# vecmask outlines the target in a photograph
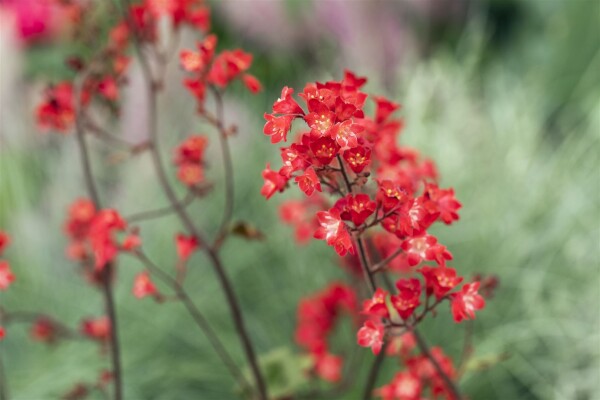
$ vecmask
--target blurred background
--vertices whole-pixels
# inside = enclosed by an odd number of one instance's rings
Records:
[[[213,26],[223,48],[240,47],[256,55],[252,70],[266,89],[256,97],[235,86],[226,96],[226,121],[240,125],[239,135],[232,141],[236,174],[236,219],[250,221],[266,235],[266,241],[250,243],[233,238],[224,247],[224,258],[242,302],[251,335],[259,351],[280,371],[288,371],[279,378],[282,390],[303,384],[293,336],[297,300],[319,289],[334,277],[344,279],[333,252],[320,241],[299,249],[290,230],[278,220],[279,195],[266,202],[259,194],[265,162],[278,163],[279,154],[262,133],[263,117],[285,84],[300,91],[307,81],[341,79],[344,67],[369,78],[366,92],[386,95],[401,104],[406,127],[400,139],[438,162],[442,187],[453,186],[463,206],[460,221],[451,227],[436,227],[434,233],[454,253],[454,267],[468,276],[476,273],[497,274],[501,287],[475,322],[473,360],[460,386],[471,399],[600,399],[600,219],[598,158],[600,131],[600,2],[596,0],[359,0],[241,0],[212,2]],[[101,314],[102,298],[82,280],[64,254],[66,239],[61,232],[68,203],[85,194],[74,136],[38,133],[32,114],[45,85],[72,77],[63,59],[90,51],[64,39],[65,22],[38,0],[0,0],[0,227],[12,234],[13,244],[7,253],[18,279],[9,291],[0,293],[2,308],[47,311],[75,328],[83,317]],[[116,289],[127,399],[228,399],[233,391],[229,375],[179,304],[136,300],[131,294],[132,280],[141,267],[135,260],[122,257]],[[13,325],[0,347],[12,398],[24,400],[57,399],[79,381],[92,381],[107,361],[94,345],[75,341],[51,347],[29,340],[29,326]],[[95,142],[94,161],[105,201],[126,214],[165,205],[146,155],[116,162],[111,150]],[[217,134],[194,118],[194,101],[179,85],[182,74],[175,59],[168,69],[168,86],[160,105],[160,130],[165,149],[190,133],[205,133],[215,142]],[[186,285],[240,364],[244,359],[214,276],[202,254],[194,255]],[[118,134],[131,139],[145,137],[143,89],[138,66],[133,64],[122,102],[122,120],[106,123]],[[175,217],[142,223],[144,247],[163,268],[171,268],[176,257],[172,237],[180,228]],[[216,147],[209,146],[209,177],[216,185],[216,191],[192,208],[194,217],[211,232],[218,228],[214,216],[222,206],[221,165]],[[451,323],[450,315],[443,312],[422,328],[431,344],[440,345],[452,356],[460,355],[465,327]],[[384,384],[398,369],[388,362],[378,385]],[[351,346],[352,334],[340,334],[339,347]],[[181,46],[191,48],[196,38],[183,36]],[[360,398],[357,390],[342,398]]]

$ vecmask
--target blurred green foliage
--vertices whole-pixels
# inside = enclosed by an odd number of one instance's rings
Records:
[[[500,276],[501,288],[475,322],[475,369],[468,372],[461,384],[471,399],[541,399],[590,400],[600,398],[600,325],[598,276],[600,232],[598,158],[600,125],[599,100],[599,4],[594,1],[532,1],[527,3],[487,1],[463,28],[460,39],[438,44],[427,59],[401,68],[398,100],[407,124],[402,140],[438,162],[443,186],[453,186],[464,205],[461,221],[451,228],[439,227],[434,232],[455,254],[454,266],[468,276],[480,272]],[[278,197],[265,202],[258,192],[262,183],[260,172],[266,162],[277,162],[278,154],[261,133],[261,117],[284,84],[297,87],[324,75],[308,54],[272,54],[249,42],[241,46],[257,54],[253,71],[265,84],[266,92],[255,98],[235,88],[231,98],[247,107],[248,116],[234,148],[236,175],[236,219],[250,221],[268,236],[265,242],[249,243],[234,237],[224,246],[224,259],[242,302],[250,331],[264,362],[273,370],[278,391],[303,384],[298,372],[298,353],[292,344],[297,301],[332,279],[344,279],[344,274],[335,264],[335,254],[319,242],[300,250],[277,218]],[[8,292],[0,294],[3,307],[46,310],[75,326],[81,317],[101,313],[101,298],[83,282],[63,255],[64,240],[59,235],[66,205],[82,192],[74,141],[63,137],[0,148],[0,225],[14,236],[14,246],[8,253],[19,281]],[[225,370],[180,305],[135,300],[129,293],[134,274],[142,267],[124,256],[119,268],[118,299],[127,399],[229,399],[236,389]],[[9,337],[0,345],[13,399],[27,400],[58,398],[77,380],[92,381],[105,362],[93,345],[77,342],[50,348],[27,340],[27,326],[11,326]],[[155,206],[163,198],[153,179],[147,158],[132,159],[125,170],[109,169],[100,177],[105,194],[124,213]],[[199,254],[192,259],[187,287],[241,365],[244,360],[223,300],[207,261]],[[142,239],[151,256],[167,270],[176,260],[171,237],[180,229],[175,217],[142,225]],[[31,77],[67,78],[62,58],[78,49],[40,46],[29,52],[27,67]],[[430,343],[444,347],[453,357],[461,353],[464,329],[443,312],[423,326]],[[210,173],[217,190],[192,210],[197,220],[211,232],[215,231],[222,198],[217,158]],[[217,15],[215,28],[224,47],[241,45],[239,36],[226,28]],[[379,384],[388,380],[399,367],[388,359]],[[341,327],[340,346],[354,342],[352,328]],[[163,121],[165,131],[180,133],[190,128],[172,125],[176,115]],[[357,379],[357,390],[342,398],[357,399],[367,367]],[[178,141],[176,133],[165,138],[165,147]],[[386,92],[373,83],[367,92]],[[106,160],[96,157],[97,170]],[[366,367],[372,355],[364,354]]]

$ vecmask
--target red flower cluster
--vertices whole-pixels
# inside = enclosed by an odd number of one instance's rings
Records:
[[[414,340],[409,332],[398,338],[402,342],[402,346],[397,350],[392,350],[392,354],[399,355],[407,370],[397,373],[389,383],[376,390],[377,395],[384,400],[422,400],[424,392],[429,391],[431,399],[453,399],[452,393],[449,392],[442,378],[438,373],[432,362],[426,356],[419,354],[414,354]],[[457,374],[451,359],[444,354],[441,348],[437,347],[432,347],[431,352],[432,356],[439,365],[448,378],[455,379]]]
[[[0,290],[5,290],[15,281],[15,277],[11,270],[10,265],[6,260],[0,260]],[[9,235],[5,232],[0,230],[0,257],[3,253],[6,248],[7,248],[11,241]]]
[[[0,290],[5,290],[15,281],[15,277],[11,270],[10,266],[8,262],[0,259]],[[10,236],[4,231],[0,230],[0,257],[2,256],[4,251],[9,245],[11,241]],[[0,325],[0,342],[5,336],[5,328]]]
[[[95,318],[90,318],[82,321],[80,329],[82,334],[92,339],[97,340],[101,342],[105,342],[110,340],[110,319],[106,316]]]
[[[191,135],[175,149],[174,163],[178,168],[178,177],[181,182],[188,186],[194,186],[200,183],[204,180],[204,155],[208,142],[205,136],[199,135]]]
[[[341,375],[342,361],[340,357],[330,353],[327,341],[328,336],[333,330],[338,319],[342,313],[355,314],[357,305],[355,294],[351,288],[341,283],[332,283],[325,289],[309,297],[303,299],[298,306],[297,313],[296,342],[311,355],[313,362],[313,371],[320,377],[328,381],[338,381]]]
[[[216,54],[217,39],[216,35],[212,34],[206,37],[201,43],[198,43],[196,51],[190,50],[183,50],[180,54],[180,63],[183,69],[188,72],[193,74],[191,78],[184,79],[184,85],[194,96],[197,100],[200,109],[202,109],[207,85],[211,85],[220,88],[225,88],[233,81],[240,77],[245,85],[252,93],[256,93],[261,90],[260,82],[253,76],[245,72],[250,68],[253,58],[251,54],[246,53],[239,49],[222,51],[221,53]]]
[[[114,260],[120,251],[131,251],[140,245],[140,241],[135,233],[128,235],[120,243],[116,237],[117,233],[126,231],[127,223],[116,210],[110,209],[97,210],[92,201],[85,199],[78,199],[70,206],[67,220],[65,224],[65,231],[71,241],[67,249],[67,255],[72,259],[83,262],[93,260],[94,270],[101,270],[110,262]]]
[[[435,163],[420,156],[417,151],[397,144],[404,123],[393,115],[401,106],[383,97],[373,97],[375,108],[372,118],[365,114],[364,107],[368,96],[360,90],[367,80],[347,71],[341,81],[308,84],[300,94],[302,105],[293,98],[294,89],[284,87],[270,114],[265,114],[264,134],[274,143],[286,142],[295,120],[302,120],[304,127],[293,142],[280,150],[282,165],[279,170],[271,170],[269,163],[263,173],[264,184],[260,193],[267,199],[296,183],[306,198],[301,201],[288,201],[282,206],[281,215],[283,221],[296,227],[296,237],[299,242],[306,241],[312,228],[314,238],[323,240],[341,256],[352,254],[344,260],[352,272],[360,271],[370,277],[370,288],[374,283],[373,274],[391,271],[414,275],[397,280],[393,293],[377,288],[371,299],[364,301],[362,312],[367,318],[357,333],[357,343],[378,354],[388,339],[399,330],[414,327],[444,300],[449,300],[455,321],[475,318],[475,311],[484,308],[484,299],[477,293],[479,282],[468,283],[458,290],[463,279],[446,263],[454,258],[449,250],[428,232],[436,221],[449,225],[458,220],[461,206],[452,188],[443,189],[438,186]],[[425,380],[435,386],[432,376],[426,378],[412,371],[399,373],[390,384],[380,390],[380,395],[386,399],[420,399]],[[302,345],[322,343],[329,327],[319,313],[319,318],[300,318]],[[312,297],[302,301],[299,309],[308,316],[320,301]],[[426,261],[433,262],[435,266],[416,267]],[[326,194],[338,196],[333,205]],[[320,323],[328,329],[311,328],[311,324],[318,327]],[[380,262],[369,265],[370,258]]]

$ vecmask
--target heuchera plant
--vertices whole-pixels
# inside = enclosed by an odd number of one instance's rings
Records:
[[[435,315],[442,303],[448,303],[455,322],[476,318],[475,312],[484,308],[485,300],[478,292],[482,283],[476,280],[468,282],[447,264],[452,258],[451,252],[427,231],[438,221],[450,226],[459,219],[461,204],[455,197],[453,188],[439,188],[437,170],[433,161],[424,158],[415,150],[397,144],[404,122],[394,117],[399,105],[383,97],[373,96],[374,116],[366,115],[364,109],[368,96],[360,90],[367,80],[347,70],[342,81],[308,83],[299,95],[303,107],[293,97],[294,90],[285,86],[269,114],[265,114],[264,134],[275,144],[287,142],[294,120],[302,127],[292,142],[280,148],[282,167],[274,171],[268,163],[263,173],[264,183],[261,193],[267,199],[296,185],[303,194],[303,199],[285,201],[281,207],[281,219],[295,228],[298,243],[306,243],[311,236],[334,248],[348,273],[364,277],[364,285],[348,285],[337,282],[301,301],[298,307],[297,343],[312,357],[312,375],[328,381],[341,381],[340,390],[354,379],[342,377],[343,361],[341,355],[333,354],[327,340],[340,316],[346,314],[359,324],[356,329],[357,345],[370,348],[376,357],[364,389],[364,398],[370,398],[383,358],[387,355],[401,360],[404,366],[389,383],[375,390],[376,394],[386,400],[416,400],[428,398],[462,399],[457,383],[460,374],[452,360],[439,347],[429,348],[417,327],[421,321]],[[486,279],[486,285],[493,286],[494,280]],[[362,297],[362,307],[356,306]]]
[[[180,302],[207,339],[238,385],[241,393],[252,398],[267,399],[267,390],[252,342],[245,326],[238,299],[220,255],[220,248],[231,233],[251,238],[249,225],[243,222],[232,223],[234,190],[232,161],[228,141],[237,131],[237,127],[225,123],[222,93],[238,80],[252,93],[260,92],[262,84],[248,72],[253,56],[239,49],[219,49],[217,36],[210,33],[210,10],[202,0],[154,0],[110,2],[83,2],[75,0],[50,0],[54,8],[66,8],[72,17],[74,39],[83,40],[86,47],[97,50],[90,56],[69,58],[66,63],[74,74],[74,79],[55,83],[47,87],[35,112],[40,130],[75,136],[78,145],[86,191],[69,206],[64,230],[68,240],[66,255],[78,264],[84,279],[104,297],[105,309],[100,315],[84,318],[79,329],[72,329],[45,313],[0,309],[0,326],[16,322],[30,323],[33,339],[52,344],[66,339],[87,338],[98,343],[110,359],[110,370],[102,371],[97,382],[77,382],[63,397],[80,400],[96,389],[116,400],[123,399],[123,376],[118,328],[118,306],[113,299],[113,287],[118,283],[119,259],[124,255],[138,259],[142,268],[130,284],[135,298],[151,298],[158,302],[173,301]],[[172,169],[165,166],[157,124],[157,99],[166,85],[164,76],[184,29],[198,36],[198,43],[195,49],[181,51],[179,55],[180,66],[185,77],[181,83],[197,104],[197,116],[215,130],[223,162],[225,198],[220,225],[216,232],[204,232],[188,210],[189,205],[208,194],[212,188],[204,160],[210,141],[206,135],[193,132],[173,150]],[[97,140],[101,146],[114,148],[130,157],[146,154],[150,157],[159,184],[167,200],[167,206],[126,215],[105,203],[110,202],[95,177],[89,140]],[[252,383],[231,356],[230,351],[190,297],[185,286],[187,267],[193,253],[205,251],[220,284],[251,373]],[[147,118],[148,138],[140,143],[133,143],[113,133],[114,121],[119,115],[123,88],[127,83],[132,56],[136,57],[141,68],[148,102]],[[145,252],[139,223],[157,219],[174,213],[181,223],[181,231],[173,233],[174,264],[171,272],[160,268]],[[105,38],[78,32],[101,32],[103,27],[96,25],[99,12],[118,17]],[[4,290],[15,280],[8,263],[3,260],[0,264],[0,290]],[[0,235],[0,251],[8,244],[8,235]],[[5,398],[7,384],[2,381],[0,397]],[[177,188],[169,177],[176,177],[181,187]],[[187,192],[181,199],[177,193],[183,190]],[[0,337],[4,338],[5,328],[1,326]]]

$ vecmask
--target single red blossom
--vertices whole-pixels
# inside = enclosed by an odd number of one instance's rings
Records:
[[[108,100],[113,101],[118,100],[119,96],[119,89],[117,84],[115,80],[112,76],[107,76],[97,83],[97,88],[99,93]]]
[[[271,170],[268,163],[265,169],[264,169],[262,174],[264,181],[263,186],[261,190],[261,193],[267,200],[275,193],[284,189],[287,183],[287,179],[282,175],[279,172]]]
[[[376,394],[382,398],[382,400],[421,400],[422,384],[418,376],[415,376],[412,372],[406,371],[396,374],[390,383],[376,390]]]
[[[138,274],[135,278],[133,287],[132,292],[136,298],[140,299],[149,296],[154,296],[158,293],[157,289],[155,285],[151,279],[149,273],[145,271]]]
[[[194,10],[188,11],[186,18],[187,22],[192,26],[198,29],[203,32],[208,32],[210,28],[211,23],[210,18],[210,9],[207,7],[200,7]]]
[[[329,108],[323,103],[315,99],[311,99],[308,104],[313,111],[303,117],[305,121],[311,129],[311,136],[317,138],[326,136],[334,125],[335,119],[335,114],[329,110]]]
[[[342,358],[338,356],[328,353],[317,355],[314,362],[315,367],[314,368],[316,374],[322,379],[329,382],[338,382],[341,378],[343,362]]]
[[[425,234],[417,237],[407,239],[402,243],[402,247],[406,252],[408,256],[408,261],[411,266],[415,266],[424,260],[437,262],[440,265],[445,265],[446,261],[452,259],[452,254],[448,251],[446,247],[438,243],[436,238],[434,236]]]
[[[262,86],[259,80],[254,76],[250,74],[247,73],[242,76],[242,80],[244,84],[248,89],[251,93],[255,94],[261,91],[262,90]]]
[[[431,183],[426,185],[425,196],[434,203],[439,214],[439,218],[446,224],[450,224],[455,221],[459,220],[458,210],[462,207],[462,204],[456,199],[453,188],[445,189],[441,189],[437,187],[437,185]]]
[[[1,230],[0,231],[0,256],[1,256],[6,248],[10,245],[11,241],[11,239],[9,235],[5,232]]]
[[[322,193],[322,190],[320,181],[312,167],[310,167],[305,170],[304,174],[296,177],[294,182],[297,182],[299,187],[307,196],[311,196],[315,190]]]
[[[180,260],[185,261],[196,251],[199,249],[200,245],[199,241],[194,235],[186,236],[180,233],[176,235],[175,239],[176,241],[176,247],[178,256]]]
[[[132,234],[127,235],[123,241],[121,248],[125,251],[132,251],[140,247],[142,242],[141,243],[141,239],[139,235],[135,233],[130,233]]]
[[[101,317],[87,319],[81,322],[81,333],[86,336],[93,339],[101,341],[108,341],[110,338],[111,323],[109,318],[106,315]]]
[[[297,115],[305,115],[304,111],[297,102],[293,99],[292,95],[294,90],[286,86],[282,90],[281,95],[275,102],[273,105],[273,112],[278,114]]]
[[[381,288],[377,288],[371,299],[365,300],[363,306],[362,313],[368,315],[372,316],[376,316],[384,318],[389,318],[390,314],[386,303],[386,299],[389,295],[389,293]]]
[[[344,78],[342,82],[343,86],[349,87],[357,89],[361,88],[367,81],[367,78],[363,77],[359,77],[357,76],[352,72],[348,70],[344,70]]]
[[[359,346],[366,347],[370,347],[372,351],[375,355],[379,354],[381,350],[383,345],[384,333],[384,327],[382,323],[378,321],[367,320],[359,330],[357,334],[357,342]]]
[[[371,151],[369,148],[362,146],[358,146],[344,151],[343,156],[344,159],[354,173],[360,173],[370,164],[371,160]]]
[[[8,262],[0,259],[0,290],[5,290],[16,280],[15,276],[12,272],[10,266]]]
[[[386,212],[393,210],[401,204],[407,201],[408,197],[406,190],[396,185],[392,181],[388,180],[384,180],[379,182],[379,189],[377,197],[378,201],[381,203],[383,211]]]
[[[182,50],[180,53],[180,63],[182,67],[185,71],[192,72],[200,72],[205,66],[204,61],[202,56],[199,52],[188,50]]]
[[[437,211],[433,211],[424,203],[425,201],[422,197],[415,199],[406,198],[408,199],[395,208],[398,210],[392,215],[386,219],[382,225],[388,231],[395,234],[397,237],[402,238],[409,236],[418,236],[422,234],[435,222],[439,215]]]
[[[340,215],[339,210],[333,208],[328,211],[324,211],[317,213],[317,216],[320,226],[313,236],[317,239],[325,240],[328,245],[334,247],[339,256],[343,256],[348,252],[354,255],[354,247],[350,236],[345,225],[342,221]]]
[[[204,101],[206,93],[206,85],[203,79],[184,79],[183,84],[197,100],[200,103]]]
[[[414,311],[420,304],[421,288],[421,284],[419,280],[415,278],[409,279],[401,279],[397,281],[396,286],[398,289],[398,294],[391,297],[392,304],[402,319],[405,320],[412,315]]]
[[[191,135],[176,148],[174,160],[175,164],[192,163],[202,164],[204,158],[204,154],[208,144],[208,141],[206,137],[202,135]]]
[[[394,103],[387,99],[383,97],[376,96],[372,98],[376,104],[376,112],[375,123],[379,124],[383,123],[388,117],[390,115],[395,111],[400,108],[400,105]]]
[[[224,51],[215,57],[215,58],[208,73],[207,80],[211,83],[222,88],[226,87],[229,83],[249,68],[252,62],[252,55],[239,49],[231,51]]]
[[[37,121],[41,130],[46,131],[52,129],[60,133],[67,133],[72,126],[75,120],[74,97],[73,88],[71,82],[63,82],[47,89],[45,97],[36,110]]]
[[[112,64],[113,72],[118,76],[123,75],[126,70],[130,64],[131,60],[129,57],[120,54],[113,56]]]
[[[459,276],[458,277],[455,269],[448,267],[439,267],[433,268],[428,266],[424,266],[419,271],[424,277],[428,295],[434,294],[438,300],[442,299],[444,296],[462,282],[463,278]]]
[[[204,181],[204,168],[200,165],[193,163],[184,163],[179,166],[177,174],[178,179],[184,184],[188,186],[194,186]]]
[[[322,165],[329,165],[336,156],[340,150],[339,146],[336,141],[335,141],[329,137],[323,137],[316,140],[310,142],[309,146],[315,157]]]
[[[264,134],[270,136],[272,143],[277,143],[283,141],[287,141],[287,135],[291,128],[292,123],[295,117],[290,115],[276,116],[269,114],[264,113],[264,118],[268,121],[265,125],[263,130]]]
[[[454,293],[451,297],[451,308],[454,320],[458,323],[465,319],[475,319],[475,311],[485,308],[485,299],[477,293],[480,286],[480,282],[473,282],[464,285],[459,293]]]
[[[6,335],[6,332],[4,327],[0,326],[0,341],[4,339]]]
[[[46,317],[38,317],[34,322],[31,328],[30,333],[33,340],[46,343],[53,343],[57,338],[59,333],[56,325],[52,320]]]
[[[289,178],[293,172],[298,170],[303,169],[308,165],[305,155],[308,150],[305,146],[297,144],[292,144],[292,146],[285,148],[281,148],[281,154],[283,165],[280,171],[281,174]]]
[[[375,212],[376,204],[367,194],[348,195],[345,197],[346,203],[345,211],[341,216],[346,219],[344,214],[348,214],[350,220],[357,226],[361,225]]]
[[[347,120],[339,124],[336,124],[330,131],[330,136],[336,140],[341,149],[356,148],[358,145],[359,134],[365,129],[361,125],[353,123],[353,120]]]

